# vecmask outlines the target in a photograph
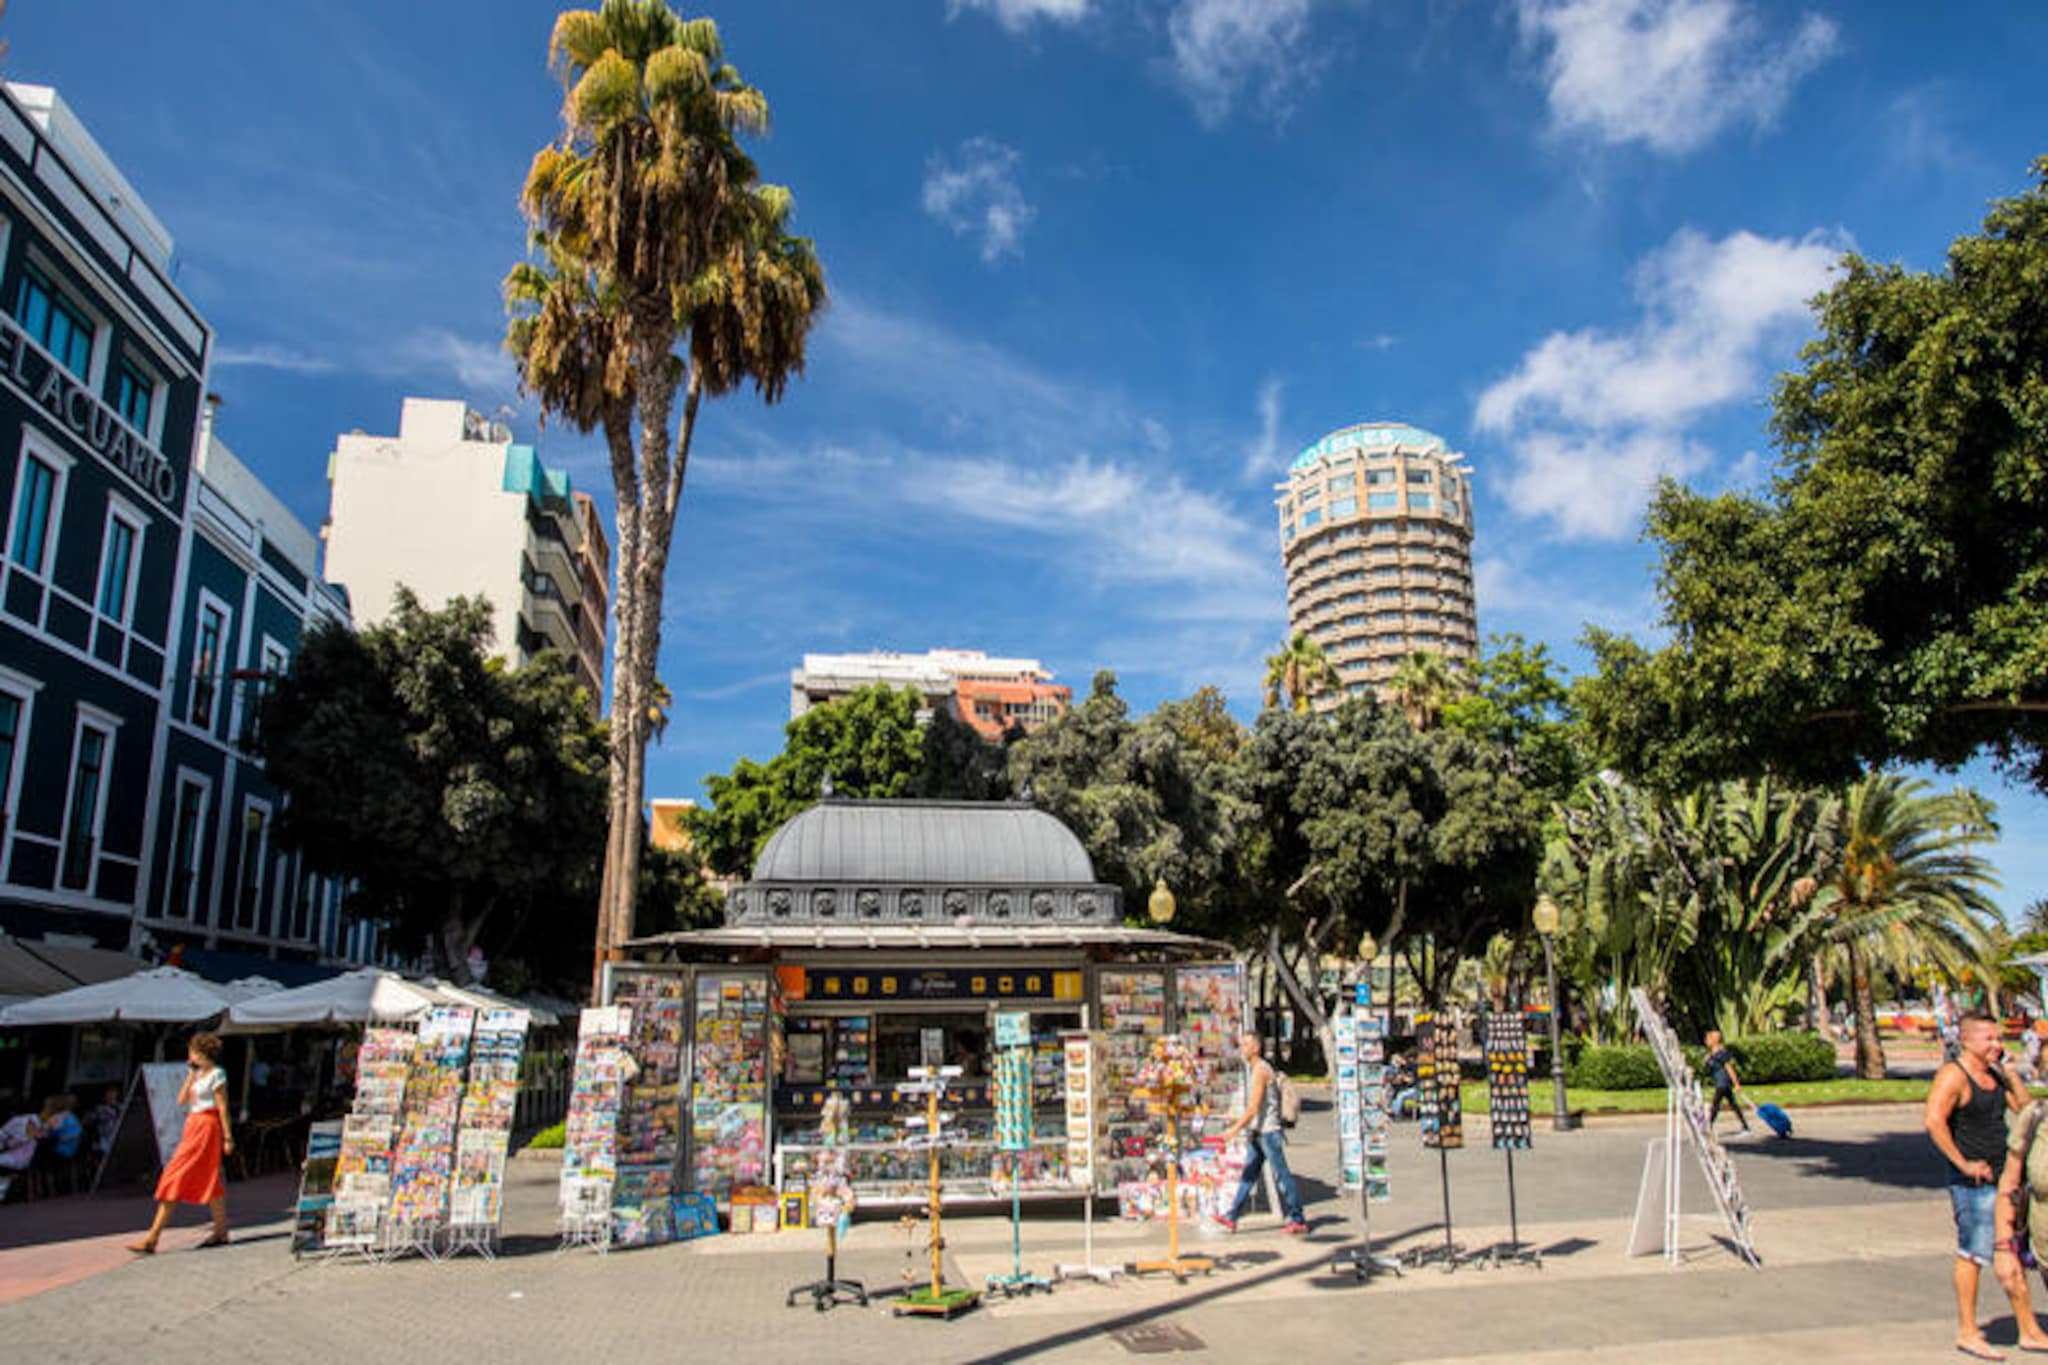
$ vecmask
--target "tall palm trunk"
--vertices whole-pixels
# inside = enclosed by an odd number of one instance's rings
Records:
[[[607,840],[599,893],[591,998],[594,1004],[599,998],[603,965],[610,958],[619,939],[620,899],[631,899],[622,850],[627,835],[633,731],[629,718],[642,710],[630,665],[634,624],[632,574],[639,557],[640,532],[638,523],[639,483],[631,437],[630,399],[617,401],[607,409],[603,421],[614,479],[616,556],[613,569],[613,628],[610,721],[608,729],[608,807]]]
[[[1846,945],[1855,1025],[1855,1068],[1858,1079],[1882,1080],[1887,1072],[1886,1058],[1879,1038],[1869,968],[1862,948],[1853,941]]]
[[[1820,955],[1816,953],[1811,956],[1808,965],[1810,1014],[1809,1029],[1826,1035],[1829,1024],[1829,1006],[1824,968]]]

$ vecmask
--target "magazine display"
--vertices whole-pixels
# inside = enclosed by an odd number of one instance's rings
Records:
[[[454,1226],[495,1228],[500,1221],[506,1158],[518,1098],[520,1074],[530,1019],[524,1010],[485,1010],[478,1018],[471,1051],[468,1086],[463,1096],[449,1223]]]
[[[681,1160],[681,1123],[685,1013],[688,1002],[686,978],[671,972],[620,972],[614,977],[613,1002],[632,1011],[626,1046],[633,1064],[620,1095],[615,1153],[617,1171],[611,1198],[614,1246],[652,1246],[674,1240],[673,1206]]]
[[[770,1070],[770,1000],[768,980],[762,976],[703,976],[696,980],[695,1070],[691,1098],[692,1151],[690,1187],[727,1204],[735,1186],[766,1186],[768,1179],[767,1101]]]
[[[389,1225],[414,1240],[429,1236],[447,1221],[454,1164],[456,1134],[464,1090],[464,1081],[476,1011],[465,1007],[442,1007],[429,1011],[418,1032],[411,1071],[406,1085],[404,1114],[392,1166]]]
[[[412,1030],[401,1028],[369,1028],[358,1051],[356,1090],[351,1110],[344,1120],[335,1173],[335,1195],[327,1219],[325,1246],[371,1248],[377,1241],[391,1197],[393,1146],[417,1038]]]
[[[565,1231],[579,1230],[594,1220],[608,1225],[612,1190],[617,1171],[616,1140],[621,1093],[631,1064],[626,1048],[631,1012],[621,1006],[584,1009],[580,1015],[578,1044],[573,1073],[560,1182],[560,1200]]]

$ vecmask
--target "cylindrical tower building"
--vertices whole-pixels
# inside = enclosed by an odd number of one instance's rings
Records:
[[[1434,650],[1455,661],[1475,662],[1478,650],[1471,553],[1473,527],[1469,470],[1441,437],[1400,423],[1373,422],[1342,428],[1307,447],[1294,459],[1288,479],[1276,487],[1282,559],[1287,579],[1290,629],[1318,642],[1350,695],[1386,684],[1402,658],[1414,650]],[[1338,698],[1326,695],[1318,704],[1334,705]]]

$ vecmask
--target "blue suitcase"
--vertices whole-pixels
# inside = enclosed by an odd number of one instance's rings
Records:
[[[1757,1106],[1756,1111],[1758,1118],[1772,1130],[1778,1138],[1789,1138],[1793,1132],[1793,1125],[1791,1119],[1781,1107],[1773,1103],[1764,1103]]]

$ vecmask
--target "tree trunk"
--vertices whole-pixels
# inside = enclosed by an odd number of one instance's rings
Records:
[[[1326,1062],[1334,1056],[1334,1033],[1328,1016],[1313,995],[1304,988],[1283,955],[1278,926],[1269,923],[1267,949],[1268,960],[1281,987],[1297,1009],[1311,1024],[1321,1044]]]
[[[1863,952],[1853,941],[1846,949],[1849,964],[1852,1005],[1855,1021],[1855,1071],[1858,1078],[1880,1080],[1885,1078],[1887,1069],[1885,1056],[1879,1039],[1869,971]]]
[[[642,498],[631,435],[631,406],[622,400],[607,410],[603,424],[611,460],[615,495],[615,559],[611,607],[613,615],[610,723],[608,729],[608,809],[607,838],[596,917],[591,1001],[598,1002],[603,965],[610,957],[619,916],[617,906],[622,893],[622,842],[626,831],[629,787],[628,758],[633,742],[633,728],[621,721],[641,709],[630,666],[634,614],[634,584],[640,556],[639,515]]]
[[[465,913],[465,897],[459,892],[452,894],[435,943],[446,978],[458,985],[473,985],[468,962],[470,951],[477,943],[488,908],[471,919]]]
[[[1829,1036],[1830,1022],[1826,983],[1821,956],[1817,953],[1811,956],[1809,965],[1810,1007],[1812,1017],[1809,1028],[1825,1036]]]

